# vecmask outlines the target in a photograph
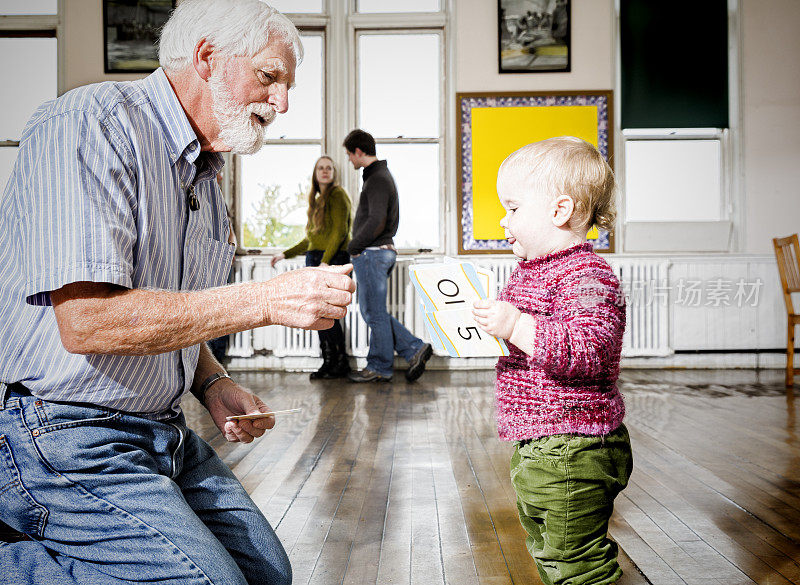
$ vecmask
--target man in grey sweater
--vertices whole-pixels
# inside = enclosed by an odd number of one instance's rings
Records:
[[[348,248],[356,274],[360,310],[370,329],[370,344],[366,367],[360,372],[351,373],[348,378],[354,382],[387,382],[392,379],[394,351],[410,362],[405,378],[411,382],[421,376],[432,353],[432,346],[418,338],[388,313],[386,303],[388,279],[395,264],[396,256],[393,239],[399,223],[399,202],[396,185],[385,160],[377,159],[374,138],[367,132],[356,128],[343,140],[348,157],[356,170],[363,169],[363,185],[353,225],[353,236]]]

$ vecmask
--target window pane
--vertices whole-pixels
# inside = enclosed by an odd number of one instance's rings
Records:
[[[10,176],[18,151],[18,147],[0,147],[0,195],[4,192],[6,184]]]
[[[323,10],[323,0],[270,0],[269,4],[277,10],[283,13],[321,13]]]
[[[395,238],[395,246],[399,248],[429,248],[434,249],[440,246],[440,230],[439,211],[440,193],[439,144],[377,144],[377,152],[379,159],[385,159],[397,185],[400,204],[400,218],[398,232]]]
[[[357,0],[358,12],[384,13],[397,12],[437,12],[441,10],[441,5],[440,0]]]
[[[57,14],[57,0],[3,0],[0,3],[0,15],[53,15]]]
[[[394,138],[399,136],[410,137],[439,137],[440,90],[441,80],[440,37],[436,34],[398,34],[378,35],[360,35],[359,44],[359,126],[377,137]],[[398,76],[404,79],[403,88],[398,90],[397,80]]]
[[[729,53],[728,27],[729,11],[727,0],[708,0],[693,3],[691,22],[693,29],[703,32],[687,43],[675,42],[674,4],[670,2],[655,2],[651,0],[620,0],[619,8],[622,128],[727,128],[729,121]]]
[[[716,140],[628,140],[625,147],[625,208],[627,221],[712,221],[721,219],[721,155],[720,142]]]
[[[304,48],[304,59],[297,69],[296,74],[296,87],[289,92],[289,110],[284,114],[279,114],[267,130],[265,138],[270,139],[283,137],[290,138],[301,138],[320,139],[322,135],[323,85],[323,37],[319,35],[301,35]]]
[[[27,121],[38,106],[43,102],[55,98],[57,93],[57,42],[55,38],[0,38],[0,55],[24,55],[24,67],[18,59],[6,58],[0,59],[0,77],[3,81],[0,97],[0,140],[18,140]]]
[[[307,204],[306,199],[315,162],[322,152],[318,144],[306,145],[266,145],[256,154],[240,157],[242,194],[241,211],[242,247],[288,247],[302,240],[305,234]]]

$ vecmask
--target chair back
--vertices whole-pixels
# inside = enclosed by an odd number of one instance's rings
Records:
[[[794,314],[791,292],[800,292],[800,246],[797,233],[790,236],[782,238],[773,238],[773,243],[787,310],[789,314]]]

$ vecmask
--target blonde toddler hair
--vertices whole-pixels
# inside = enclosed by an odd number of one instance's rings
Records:
[[[526,189],[534,188],[550,196],[567,195],[574,201],[575,209],[570,224],[575,229],[590,229],[594,224],[609,231],[613,229],[616,216],[616,207],[615,203],[616,183],[613,171],[598,150],[589,142],[573,136],[562,136],[529,144],[512,153],[501,164],[500,171],[519,180],[519,184]]]

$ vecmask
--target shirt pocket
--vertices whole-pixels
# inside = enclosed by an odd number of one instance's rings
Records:
[[[186,281],[186,290],[197,290],[226,285],[232,265],[235,247],[227,242],[219,241],[205,235],[200,237],[192,243],[191,255],[188,262],[190,272]]]

